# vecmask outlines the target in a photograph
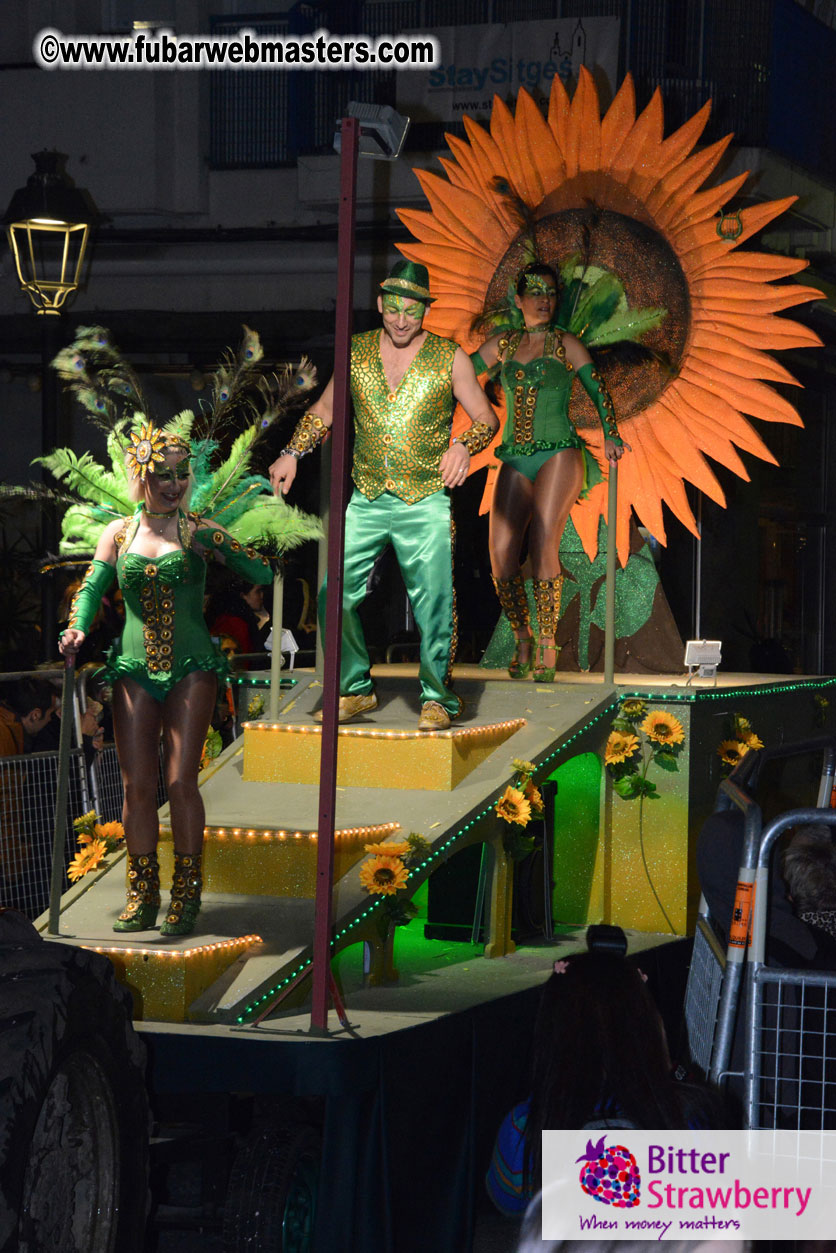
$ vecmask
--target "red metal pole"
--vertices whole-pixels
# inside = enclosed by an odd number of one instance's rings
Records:
[[[327,568],[327,597],[324,643],[323,711],[321,743],[311,1031],[327,1031],[330,990],[329,986],[338,733],[338,713],[342,612],[344,527],[348,493],[347,471],[350,355],[353,309],[354,242],[359,123],[356,118],[342,118],[341,133],[340,199],[338,231],[338,275],[335,340],[334,393],[331,459],[331,490]]]

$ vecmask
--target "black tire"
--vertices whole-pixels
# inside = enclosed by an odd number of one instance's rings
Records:
[[[237,1154],[231,1172],[224,1214],[223,1239],[226,1253],[312,1253],[321,1160],[321,1131],[310,1124],[266,1125],[253,1132]]]
[[[143,1246],[148,1197],[149,1107],[144,1081],[144,1049],[131,1025],[129,994],[117,983],[110,961],[98,954],[42,940],[33,929],[25,934],[10,912],[0,912],[0,1250],[4,1253],[139,1253]]]

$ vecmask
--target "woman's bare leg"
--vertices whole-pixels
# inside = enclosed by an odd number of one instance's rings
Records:
[[[504,463],[500,468],[494,490],[489,523],[489,549],[493,578],[504,583],[520,576],[520,556],[523,540],[531,517],[533,498],[533,486],[527,478]],[[516,587],[506,585],[504,590],[497,586],[516,641],[516,649],[509,668],[512,677],[520,677],[525,674],[530,663],[533,640],[525,599],[524,588],[521,583]],[[523,625],[518,625],[521,615],[525,620]]]
[[[205,809],[197,784],[200,760],[217,698],[217,678],[213,672],[195,671],[176,684],[162,705],[162,718],[165,773],[175,850],[184,854],[200,854],[203,844]]]
[[[136,856],[156,852],[159,833],[156,796],[159,758],[159,741],[163,718],[163,706],[148,692],[132,679],[123,678],[114,683],[112,703],[114,734],[124,787],[123,822],[127,847],[130,854]]]
[[[489,549],[492,573],[495,578],[506,579],[514,577],[520,571],[520,554],[525,533],[531,519],[534,500],[534,485],[523,475],[506,464],[502,464],[498,473],[494,491],[489,520]]]
[[[566,449],[558,452],[541,467],[533,486],[533,508],[529,536],[529,555],[535,580],[555,580],[561,573],[559,547],[568,517],[583,488],[583,462],[581,450]],[[540,635],[539,665],[548,669],[556,666],[556,651],[554,634]]]
[[[583,464],[581,451],[577,449],[565,449],[558,452],[542,466],[533,485],[533,506],[529,537],[529,553],[534,577],[540,579],[553,578],[560,574],[559,547],[568,517],[581,492],[583,485]]]

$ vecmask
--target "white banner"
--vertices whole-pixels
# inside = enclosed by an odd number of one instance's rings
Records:
[[[521,87],[547,98],[555,75],[565,82],[575,79],[582,64],[592,71],[599,86],[608,87],[610,97],[615,93],[618,69],[619,20],[607,17],[436,28],[433,32],[441,44],[441,63],[428,70],[402,70],[396,76],[397,110],[417,122],[451,122],[465,114],[489,114],[495,93],[509,101]]]
[[[615,1129],[608,1131],[547,1131],[543,1133],[543,1238],[555,1240],[808,1240],[833,1239],[836,1199],[836,1132],[780,1131],[647,1131]]]

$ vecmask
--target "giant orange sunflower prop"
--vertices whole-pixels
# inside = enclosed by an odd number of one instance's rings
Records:
[[[683,487],[686,479],[722,506],[724,495],[706,455],[748,480],[738,448],[775,464],[775,459],[745,416],[801,426],[796,410],[765,382],[796,383],[795,379],[763,350],[821,345],[815,332],[776,313],[822,295],[816,288],[774,283],[804,269],[806,261],[736,249],[793,203],[795,196],[745,209],[730,222],[717,214],[744,184],[746,173],[700,192],[717,165],[732,136],[693,152],[709,116],[709,103],[666,140],[663,136],[663,105],[659,89],[637,118],[633,82],[628,75],[602,119],[592,76],[583,68],[572,100],[557,77],[553,82],[547,119],[524,89],[519,92],[515,114],[496,96],[488,130],[466,117],[467,142],[448,135],[452,158],[441,159],[447,178],[416,170],[432,211],[398,211],[418,242],[400,247],[406,258],[427,265],[435,301],[425,318],[428,329],[457,340],[472,352],[484,336],[471,332],[472,319],[505,293],[509,281],[529,258],[532,240],[540,259],[558,266],[574,253],[584,253],[584,263],[619,276],[630,309],[665,308],[667,316],[641,340],[651,356],[641,368],[616,367],[607,376],[621,430],[633,451],[620,462],[617,533],[620,560],[627,561],[631,508],[657,539],[665,543],[663,503],[696,535],[697,527]],[[606,487],[603,483],[573,509],[573,520],[590,558],[596,554],[599,516],[606,511]],[[575,388],[570,415],[601,460],[604,440],[590,401]],[[525,206],[527,225],[510,208],[512,199]],[[475,469],[491,461],[488,451],[473,459]]]

